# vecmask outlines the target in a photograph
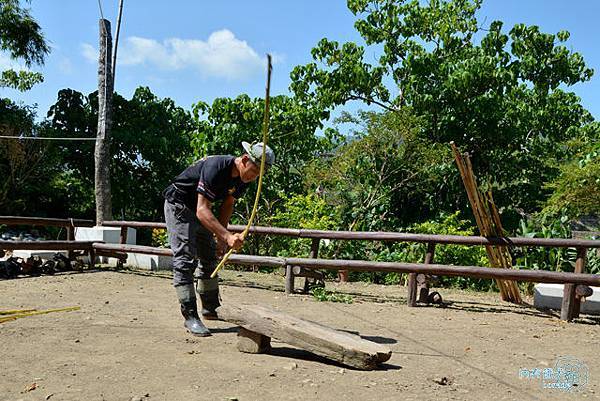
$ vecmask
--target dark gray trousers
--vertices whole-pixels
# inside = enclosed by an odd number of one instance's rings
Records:
[[[208,279],[217,266],[216,245],[213,234],[200,223],[194,212],[184,205],[179,203],[172,203],[166,200],[164,206],[164,211],[170,245],[173,252],[173,282],[174,286],[194,284],[194,273],[198,265],[198,259],[200,260],[199,279]]]

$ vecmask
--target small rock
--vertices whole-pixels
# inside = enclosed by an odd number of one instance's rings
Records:
[[[337,371],[341,374],[343,374],[347,371],[346,370],[345,368],[341,368]]]
[[[37,387],[37,383],[35,382],[25,388],[22,392],[22,393],[26,393],[35,390]]]
[[[48,394],[45,398],[45,400],[49,400],[54,394],[52,393],[50,394]]]
[[[109,304],[109,303],[108,299],[106,302],[105,300],[105,304]]]
[[[80,341],[81,340],[77,339],[73,342],[78,343],[80,343]]]
[[[272,372],[268,375],[271,377],[275,377],[276,375],[276,373],[274,372]]]
[[[296,364],[295,362],[289,365],[284,367],[284,369],[289,370],[294,370],[298,368],[297,362]]]
[[[311,380],[309,379],[306,379],[302,380],[303,385],[304,384],[307,384],[311,382]]]

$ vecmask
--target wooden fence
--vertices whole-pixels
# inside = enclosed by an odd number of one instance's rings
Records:
[[[312,242],[309,258],[278,258],[267,256],[235,255],[227,262],[232,264],[269,266],[286,268],[286,293],[294,292],[294,278],[316,269],[349,270],[377,272],[409,273],[408,294],[408,306],[415,306],[417,302],[417,290],[419,290],[419,301],[425,302],[429,291],[426,279],[427,275],[443,275],[514,280],[532,282],[565,284],[561,314],[561,319],[570,320],[579,315],[581,297],[589,294],[589,289],[584,286],[600,286],[600,275],[585,274],[585,268],[588,249],[600,249],[600,240],[568,239],[434,235],[386,232],[357,232],[310,230],[268,227],[252,227],[250,232],[261,235],[277,235],[298,238],[311,238]],[[453,266],[434,264],[435,247],[439,244],[451,244],[473,246],[495,245],[517,247],[563,247],[574,248],[578,251],[574,273],[528,270],[487,268],[475,266]],[[348,260],[327,260],[318,258],[319,247],[321,239],[385,241],[427,243],[424,263],[403,263]],[[128,221],[105,221],[104,226],[121,228],[120,244],[109,244],[94,242],[91,247],[93,253],[121,257],[127,252],[158,255],[172,255],[169,249],[126,244],[128,227],[166,229],[165,223],[159,223]],[[0,224],[20,224],[43,225],[49,221],[55,225],[76,220],[0,217]],[[0,249],[26,249],[17,247],[26,245],[21,242],[17,244],[12,241],[0,241]],[[243,232],[244,226],[229,225],[229,230],[236,232]],[[89,243],[77,242],[82,247],[90,247]],[[74,247],[66,241],[63,245]],[[85,225],[91,223],[85,219]]]

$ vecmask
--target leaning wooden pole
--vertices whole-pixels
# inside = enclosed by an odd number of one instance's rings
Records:
[[[113,85],[111,60],[112,52],[112,42],[110,21],[104,19],[100,19],[99,26],[100,28],[98,78],[98,120],[97,135],[94,158],[95,160],[95,189],[96,211],[96,224],[101,226],[104,220],[112,220],[112,204],[110,178],[110,134],[112,123],[112,103]]]
[[[487,237],[504,237],[504,232],[497,209],[494,203],[491,190],[484,194],[479,190],[470,160],[467,154],[461,154],[455,144],[452,141],[451,146],[462,179],[481,235]],[[491,267],[508,269],[512,268],[512,260],[510,254],[505,246],[485,245],[486,251]],[[500,279],[496,279],[502,300],[514,303],[523,303],[518,286],[516,282]]]

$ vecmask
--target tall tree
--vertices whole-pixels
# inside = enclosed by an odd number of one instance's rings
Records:
[[[348,0],[348,7],[359,18],[354,25],[368,45],[376,48],[368,53],[380,51],[380,55],[375,65],[365,61],[365,48],[354,43],[343,44],[323,38],[312,51],[314,62],[293,69],[291,87],[297,98],[307,104],[317,104],[326,111],[354,99],[394,112],[408,106],[424,123],[423,135],[437,143],[456,142],[461,149],[471,152],[475,170],[481,176],[487,176],[495,189],[496,201],[506,209],[532,211],[549,193],[540,188],[558,174],[557,164],[572,153],[566,141],[577,136],[594,118],[581,106],[579,97],[565,89],[571,85],[589,80],[593,73],[580,54],[568,50],[565,44],[570,35],[565,31],[552,34],[542,33],[537,26],[515,25],[506,34],[501,21],[492,21],[486,29],[475,17],[482,0],[433,0],[426,2],[402,0]]]
[[[170,98],[160,99],[146,87],[138,87],[131,99],[126,99],[117,94],[114,95],[113,132],[110,143],[110,164],[113,193],[113,210],[122,218],[138,220],[160,220],[162,216],[162,205],[160,193],[174,176],[182,171],[192,158],[192,150],[190,146],[190,133],[193,128],[190,113],[179,107]],[[66,141],[54,144],[60,154],[61,172],[54,180],[56,200],[48,204],[61,204],[62,210],[71,216],[92,217],[94,213],[94,166],[89,162],[95,152],[93,142]],[[71,89],[64,89],[59,92],[57,101],[48,112],[50,136],[96,138],[98,107],[98,94],[94,92],[86,96]]]
[[[16,137],[34,135],[36,130],[35,117],[35,108],[17,104],[6,98],[0,98],[0,136],[14,136],[15,139],[0,139],[0,209],[5,213],[18,214],[27,210],[27,206],[35,197],[35,186],[42,191],[47,187],[48,179],[51,169],[40,169],[40,165],[47,157],[45,144],[33,141],[16,140]],[[41,28],[31,15],[29,9],[22,7],[18,0],[0,0],[0,50],[7,52],[13,60],[24,62],[25,66],[43,65],[46,56],[49,52],[49,47],[43,35]],[[43,80],[43,74],[27,70],[19,71],[8,69],[1,72],[0,87],[10,87],[24,92]]]

